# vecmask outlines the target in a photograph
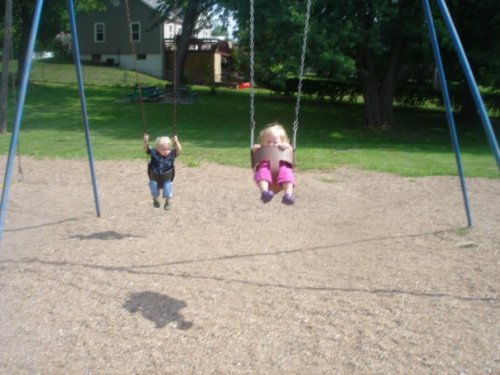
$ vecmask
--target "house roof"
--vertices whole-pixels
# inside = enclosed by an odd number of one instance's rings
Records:
[[[162,4],[162,0],[139,0],[148,6],[153,9],[156,9],[161,2]],[[182,21],[179,17],[179,15],[182,11],[182,8],[178,7],[175,12],[176,16],[176,23],[182,23]]]
[[[154,9],[156,9],[156,8],[160,2],[160,0],[140,0],[144,3],[150,7]]]

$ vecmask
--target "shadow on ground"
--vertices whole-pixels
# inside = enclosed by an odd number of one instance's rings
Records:
[[[169,296],[153,292],[145,291],[146,292],[135,293],[131,294],[129,298],[123,306],[126,309],[131,313],[141,312],[143,317],[154,322],[156,328],[162,328],[173,321],[179,330],[186,330],[192,327],[193,323],[185,320],[183,315],[178,312],[182,309],[187,306],[186,302],[169,297]]]

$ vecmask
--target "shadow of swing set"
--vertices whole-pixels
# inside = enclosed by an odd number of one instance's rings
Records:
[[[40,22],[43,0],[37,0],[35,8],[27,52],[23,64],[24,69],[19,88],[19,94],[5,172],[0,205],[0,245],[3,234],[4,224],[13,172],[13,166],[22,118],[35,44]],[[499,147],[493,129],[470,66],[456,29],[446,4],[444,0],[436,0],[439,9],[453,44],[466,79],[479,113],[479,115],[498,168],[500,171],[500,156]],[[457,134],[442,61],[429,0],[421,0],[429,33],[429,37],[439,74],[441,91],[443,96],[461,186],[468,227],[473,226],[458,142]],[[73,44],[73,55],[75,64],[85,137],[96,212],[97,217],[101,216],[99,200],[90,136],[90,130],[87,112],[80,56],[74,6],[74,0],[67,0],[69,20]],[[308,0],[304,30],[302,51],[294,126],[293,147],[292,154],[283,155],[275,149],[266,150],[252,159],[252,168],[265,158],[273,159],[270,165],[276,165],[280,160],[293,161],[296,147],[296,137],[300,104],[300,98],[310,12],[312,0]],[[250,121],[251,137],[250,148],[254,142],[255,123],[254,116],[254,83],[253,79],[254,53],[254,0],[250,0],[250,49],[251,91],[250,98],[251,106]],[[159,100],[162,95],[150,87],[146,91],[154,98]],[[176,94],[173,98],[174,108],[177,101]],[[142,90],[138,88],[138,97]]]

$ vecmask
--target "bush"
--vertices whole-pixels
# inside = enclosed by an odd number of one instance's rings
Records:
[[[310,95],[315,96],[321,99],[325,99],[327,98],[333,102],[341,102],[345,101],[354,102],[358,96],[362,94],[361,87],[357,81],[337,81],[329,79],[304,79],[302,82],[302,93],[305,95]],[[285,95],[289,96],[297,91],[298,82],[298,78],[291,78],[286,81]]]
[[[362,88],[359,82],[355,80],[343,81],[320,78],[305,78],[302,83],[302,93],[305,95],[310,95],[322,100],[326,99],[335,103],[346,102],[355,102],[357,98],[363,94]],[[433,88],[431,82],[422,82],[420,83],[409,81],[407,82],[402,82],[397,85],[394,97],[394,103],[404,107],[413,108],[423,107],[428,103],[433,103],[439,106],[443,106],[441,90]],[[500,107],[500,92],[492,90],[482,93],[482,98],[487,108],[494,111],[498,111]],[[460,110],[462,95],[462,89],[460,84],[452,81],[448,86],[449,93],[453,108],[456,110]],[[280,90],[279,87],[267,87],[277,92],[290,96],[297,92],[298,78],[287,78],[284,90]]]
[[[70,33],[61,32],[56,35],[53,41],[52,46],[53,51],[56,58],[67,59],[72,57],[72,38]]]
[[[397,85],[394,98],[394,102],[405,107],[420,107],[430,102],[442,104],[442,96],[439,89],[434,89],[431,83],[426,84],[409,82],[404,82]],[[456,103],[455,98],[456,100],[455,89],[453,92],[450,87],[450,94],[452,102]]]

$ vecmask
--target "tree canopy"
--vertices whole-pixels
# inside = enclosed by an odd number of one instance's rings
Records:
[[[420,2],[401,0],[315,0],[312,8],[306,66],[307,72],[317,78],[353,82],[359,86],[364,99],[366,124],[375,128],[390,129],[393,124],[392,108],[395,96],[401,84],[409,82],[430,85],[434,76],[434,63]],[[255,0],[255,69],[257,83],[279,91],[285,90],[287,79],[297,76],[306,3],[302,0]],[[474,72],[479,83],[497,88],[500,84],[500,47],[495,38],[500,32],[500,2],[496,0],[448,0],[448,5]],[[216,29],[221,35],[225,32],[230,13],[234,15],[237,23],[236,35],[240,48],[239,56],[243,58],[248,51],[249,33],[249,0],[161,0],[155,12],[161,23],[173,16],[183,20],[182,36],[178,39],[176,62],[178,75],[176,79],[179,84],[189,41],[197,29],[218,20],[221,26]],[[45,0],[38,40],[38,48],[48,48],[59,32],[68,30],[66,0]],[[29,35],[34,4],[32,0],[16,0],[13,9],[13,44],[16,57],[22,59]],[[463,75],[439,13],[433,3],[434,14],[448,79],[463,83]],[[106,0],[75,1],[78,11],[106,6]],[[462,110],[470,100],[465,94],[462,100]],[[6,0],[0,0],[2,10]],[[3,14],[0,21],[4,26]]]
[[[390,129],[393,124],[392,108],[396,91],[402,83],[415,82],[430,86],[434,76],[434,61],[420,2],[397,0],[324,0],[313,2],[306,69],[318,77],[339,80],[356,80],[360,86],[365,105],[365,123],[374,128]],[[304,1],[292,0],[279,0],[273,1],[255,0],[255,64],[256,78],[261,85],[280,90],[285,86],[286,79],[297,74],[300,42],[304,19]],[[498,85],[500,48],[494,39],[499,32],[500,3],[496,0],[450,0],[449,5],[470,60],[479,81],[489,85]],[[436,20],[449,78],[453,80],[461,80],[463,76],[438,11],[435,9],[434,16]],[[239,27],[238,38],[243,49],[248,47],[249,17],[248,0],[226,0],[220,2],[235,12]]]

